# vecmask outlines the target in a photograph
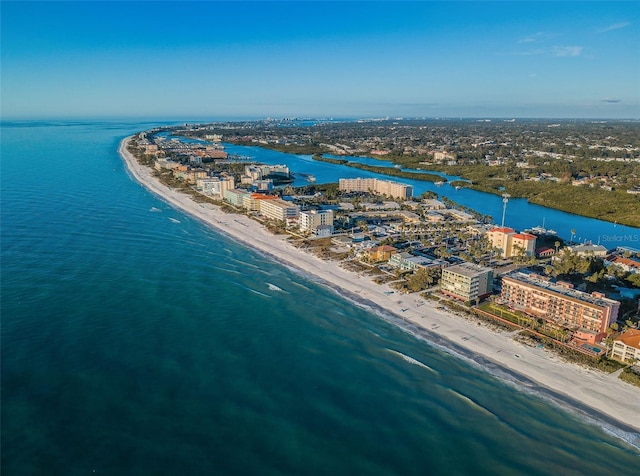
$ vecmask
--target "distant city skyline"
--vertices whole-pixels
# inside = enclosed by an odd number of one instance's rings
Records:
[[[209,119],[279,117],[456,117],[640,119],[640,10],[637,2],[223,2],[1,2],[1,119],[98,118]]]

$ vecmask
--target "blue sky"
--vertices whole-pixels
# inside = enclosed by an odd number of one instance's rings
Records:
[[[306,116],[357,117],[403,116],[408,117],[539,117],[640,118],[640,8],[638,2],[344,2],[42,2],[1,2],[1,110],[3,119],[42,118],[125,117],[205,119]]]

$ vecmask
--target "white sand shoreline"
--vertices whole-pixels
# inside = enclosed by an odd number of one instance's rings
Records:
[[[286,241],[284,237],[272,235],[258,223],[245,216],[224,213],[218,207],[208,203],[196,203],[188,196],[170,188],[157,180],[149,167],[142,166],[126,149],[129,136],[121,142],[119,151],[131,175],[146,188],[169,203],[226,235],[266,254],[277,261],[314,276],[346,297],[353,296],[355,301],[384,311],[425,330],[425,334],[444,339],[463,351],[466,356],[479,356],[482,361],[488,361],[512,374],[524,377],[521,382],[532,382],[540,387],[540,394],[546,391],[555,400],[567,403],[582,414],[592,414],[593,419],[627,433],[625,440],[640,447],[640,390],[612,375],[568,363],[546,350],[525,346],[508,337],[508,333],[500,332],[439,309],[429,301],[416,302],[417,295],[383,294],[391,289],[385,285],[378,285],[366,278],[299,250]]]

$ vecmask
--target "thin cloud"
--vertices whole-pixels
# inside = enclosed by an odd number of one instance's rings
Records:
[[[537,34],[535,35],[531,35],[531,36],[520,39],[517,43],[532,43],[538,41],[539,37]]]
[[[611,31],[617,30],[628,26],[632,23],[628,22],[620,22],[608,26],[599,30],[598,29],[598,33],[605,33]]]
[[[620,103],[621,101],[620,99],[606,98],[605,98],[601,100],[602,102],[614,104],[616,103]]]
[[[523,51],[520,52],[506,53],[513,56],[530,56],[546,54],[544,49],[535,49],[533,50]]]
[[[584,48],[580,46],[554,46],[552,49],[552,54],[557,57],[575,57],[580,56]]]
[[[536,42],[542,40],[549,39],[554,37],[557,36],[548,32],[537,32],[533,34],[529,35],[518,40],[517,43],[531,43]]]

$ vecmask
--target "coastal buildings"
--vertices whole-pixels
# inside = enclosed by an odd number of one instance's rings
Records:
[[[640,330],[636,329],[630,329],[625,332],[615,339],[612,346],[610,357],[622,362],[636,363],[640,362]]]
[[[329,235],[333,233],[333,226],[334,214],[332,210],[308,210],[299,212],[299,225],[300,231],[312,233],[317,236],[319,234],[326,234],[327,226],[329,230]]]
[[[392,255],[397,253],[397,249],[395,247],[388,245],[380,245],[367,250],[367,258],[369,262],[374,263],[389,261]]]
[[[580,256],[587,256],[604,257],[608,254],[607,248],[601,245],[585,244],[578,245],[567,247],[562,250],[564,252],[570,251]]]
[[[338,229],[346,234],[331,241],[341,246],[331,248],[327,255],[348,253],[350,259],[360,259],[378,265],[384,280],[405,281],[398,284],[398,289],[406,290],[413,279],[402,276],[418,269],[437,267],[437,273],[423,273],[434,280],[441,275],[440,287],[444,295],[463,301],[469,305],[492,292],[493,272],[490,268],[465,264],[446,268],[451,263],[469,261],[491,263],[497,254],[489,249],[483,236],[489,237],[502,256],[533,255],[537,237],[528,233],[518,233],[515,229],[478,224],[477,215],[449,208],[443,203],[434,199],[415,201],[404,199],[378,198],[371,200],[359,193],[346,193],[335,196],[341,203],[336,205],[323,198],[323,194],[309,191],[290,197],[305,207],[332,208],[332,211],[302,211],[297,218],[295,205],[264,194],[252,194],[246,191],[219,191],[219,182],[209,177],[198,181],[198,186],[206,193],[221,193],[228,201],[251,211],[250,216],[260,216],[297,228],[316,237],[332,237],[334,213],[339,216]],[[618,311],[613,304],[605,317],[597,315],[597,311],[568,309],[568,317],[551,316],[550,311],[539,312],[534,319],[526,319],[536,331],[554,333],[555,338],[565,341],[569,333],[560,328],[569,328],[572,332],[572,346],[578,341],[596,342],[604,335],[601,329],[616,318]],[[342,191],[355,190],[406,196],[407,190],[403,184],[377,179],[343,179],[340,184]],[[245,167],[242,163],[250,190],[258,189],[262,180],[265,184],[264,190],[268,191],[272,185],[259,164]],[[179,168],[181,172],[189,170],[184,159],[173,167],[170,160],[157,159],[156,166]],[[526,300],[509,303],[515,309],[526,310]],[[553,254],[552,242],[542,240],[547,247],[540,254]],[[346,236],[350,229],[364,229],[364,234]],[[241,157],[228,162],[237,165],[231,169],[237,173]],[[219,174],[221,166],[218,162],[214,171],[209,169],[210,174]],[[443,225],[428,225],[427,221],[444,221]],[[601,326],[591,325],[595,315]],[[602,301],[602,295],[587,295]],[[466,226],[455,226],[454,221],[463,222]],[[394,273],[391,267],[408,273]],[[446,257],[447,261],[437,260],[435,256]],[[292,232],[293,239],[304,238]],[[571,287],[563,284],[563,293]],[[391,187],[400,186],[399,192]],[[593,250],[584,248],[587,254]]]
[[[621,268],[622,270],[633,273],[640,273],[640,260],[628,258],[622,255],[616,254],[612,254],[606,257],[605,264],[610,265],[615,265]]]
[[[266,218],[291,224],[298,219],[299,211],[298,205],[278,198],[272,199],[266,199],[265,196],[261,196],[264,198],[252,197],[258,200],[259,206],[259,213]]]
[[[599,341],[606,335],[606,331],[610,324],[617,320],[620,302],[606,298],[603,294],[594,292],[590,294],[576,290],[571,284],[562,282],[553,282],[548,278],[532,273],[518,271],[503,276],[500,297],[506,305],[514,309],[522,311],[532,316],[544,319],[565,328],[580,332],[581,338],[594,343]]]
[[[472,301],[478,298],[482,298],[492,293],[493,277],[493,269],[469,263],[464,263],[443,269],[442,276],[440,284],[442,292],[455,298],[467,301]]]
[[[256,212],[261,213],[262,207],[262,203],[267,201],[279,199],[275,196],[272,196],[263,194],[255,193],[250,193],[243,197],[242,207],[247,210]]]
[[[197,189],[204,194],[222,198],[226,190],[234,189],[235,185],[233,176],[221,176],[219,177],[210,177],[198,179],[196,182]]]
[[[251,194],[245,190],[233,189],[225,190],[223,194],[223,199],[227,202],[234,206],[238,207],[242,207],[246,197],[250,196]]]
[[[155,144],[143,144],[144,152],[145,154],[149,155],[154,154],[158,152],[158,146]]]
[[[405,252],[391,254],[389,258],[389,265],[402,271],[431,268],[443,268],[449,265],[447,261],[421,256],[416,256],[406,252]]]
[[[536,236],[528,233],[517,233],[514,229],[506,227],[496,227],[489,230],[486,235],[493,248],[500,250],[501,256],[507,258],[523,254],[527,256],[531,256],[535,255]]]
[[[349,192],[372,192],[394,198],[407,199],[413,197],[413,187],[402,183],[372,178],[353,178],[355,179],[339,178],[339,190]]]
[[[289,179],[290,175],[289,168],[285,165],[275,165],[254,164],[245,166],[244,173],[242,177],[242,183],[252,183],[252,182],[268,178],[272,178],[285,180]]]

